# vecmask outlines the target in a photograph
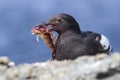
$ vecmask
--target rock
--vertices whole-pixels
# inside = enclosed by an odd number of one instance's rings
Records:
[[[10,60],[9,61],[8,57],[3,56],[1,57],[0,58],[0,64],[7,65],[8,64]]]
[[[8,57],[3,56],[1,57],[0,58],[0,65],[5,65],[9,67],[16,65],[15,64],[15,63],[10,61]]]
[[[120,80],[120,53],[115,53],[111,55],[101,54],[94,56],[83,56],[78,58],[74,60],[54,61],[49,61],[42,63],[38,62],[31,64],[24,64],[16,65],[8,67],[5,66],[7,65],[0,64],[0,80]],[[10,64],[8,63],[14,64],[14,62],[11,63],[9,59],[7,58],[5,59],[8,59],[7,64]],[[1,58],[0,56],[0,59],[2,62]]]

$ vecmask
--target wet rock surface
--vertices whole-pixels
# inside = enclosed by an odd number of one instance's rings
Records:
[[[114,53],[114,54],[107,56],[109,55],[104,54],[93,56],[86,56],[80,57],[74,60],[65,61],[67,60],[61,61],[49,61],[42,63],[37,62],[32,64],[25,64],[15,65],[13,61],[12,63],[7,57],[0,57],[0,80],[120,80],[120,53]]]

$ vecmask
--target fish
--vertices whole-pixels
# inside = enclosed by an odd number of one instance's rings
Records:
[[[53,32],[49,32],[46,27],[47,26],[41,25],[39,25],[35,26],[31,31],[33,36],[35,33],[36,37],[38,43],[39,42],[39,38],[42,38],[43,40],[52,51],[52,59],[55,60],[56,58],[55,49],[56,51],[55,44],[57,39],[57,35],[56,37],[55,34]]]

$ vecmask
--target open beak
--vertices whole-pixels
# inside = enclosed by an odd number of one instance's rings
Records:
[[[36,34],[36,35],[46,32],[48,33],[53,31],[55,30],[53,30],[55,26],[56,28],[56,25],[48,22],[44,23],[46,22],[41,23],[43,24],[37,25],[31,30],[32,34]]]
[[[46,26],[51,25],[51,23],[47,22],[43,24]]]
[[[50,32],[54,31],[53,30],[56,26],[56,24],[51,23],[47,22],[46,24],[45,22],[45,26],[46,26],[48,31]]]

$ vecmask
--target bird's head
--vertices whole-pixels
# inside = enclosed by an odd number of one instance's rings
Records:
[[[74,31],[75,32],[79,34],[81,33],[79,26],[79,25],[75,19],[70,15],[63,13],[56,15],[52,17],[47,21],[46,25],[50,26],[48,25],[50,25],[51,29],[49,30],[54,31],[55,31],[59,33],[60,34],[61,34],[67,31],[68,30]]]

